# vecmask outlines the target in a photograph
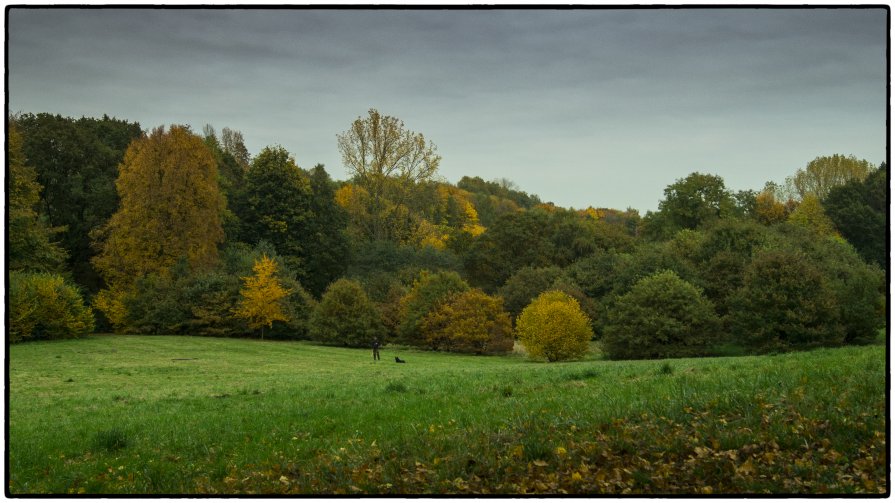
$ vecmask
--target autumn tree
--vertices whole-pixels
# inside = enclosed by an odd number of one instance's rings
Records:
[[[789,213],[786,205],[782,202],[778,201],[773,191],[769,190],[764,190],[756,196],[754,216],[756,220],[763,224],[769,225],[779,223],[785,221]]]
[[[67,283],[59,274],[11,271],[9,275],[8,306],[8,342],[15,342],[32,339],[59,339],[84,337],[94,330],[94,317],[91,309],[84,304],[82,297],[77,288]]]
[[[503,302],[500,297],[490,296],[477,288],[452,295],[427,314],[420,327],[430,348],[437,350],[482,354],[503,354],[512,350],[513,346],[512,326],[509,314],[503,309]]]
[[[283,300],[291,293],[281,285],[275,276],[277,269],[276,263],[264,254],[255,264],[253,268],[254,275],[242,278],[244,282],[244,288],[240,290],[241,299],[232,313],[236,316],[246,321],[250,329],[261,329],[261,339],[264,339],[264,326],[271,328],[274,321],[290,321],[284,312]]]
[[[433,273],[426,271],[422,271],[407,294],[401,299],[400,308],[400,323],[398,327],[398,334],[401,341],[409,344],[420,345],[426,345],[425,337],[421,329],[424,318],[434,309],[453,294],[468,290],[469,286],[456,272],[448,271],[440,271]]]
[[[587,353],[589,341],[593,338],[591,322],[581,309],[577,301],[562,291],[548,291],[541,294],[524,309],[516,321],[515,335],[532,358],[544,358],[551,362],[579,358]]]
[[[836,234],[836,230],[834,224],[826,214],[822,205],[818,197],[812,193],[807,193],[802,199],[794,210],[788,216],[787,221],[796,225],[812,230],[820,236],[831,236]]]
[[[404,123],[397,118],[380,114],[376,109],[369,109],[367,118],[357,117],[348,130],[336,136],[343,162],[356,186],[364,191],[366,195],[362,202],[368,219],[362,222],[361,232],[366,239],[373,240],[394,239],[401,229],[394,224],[404,223],[393,215],[406,210],[406,203],[416,184],[429,180],[436,174],[441,157],[437,155],[435,145],[421,134],[405,129]]]
[[[54,235],[62,229],[49,227],[38,211],[41,187],[37,180],[36,172],[25,164],[22,135],[14,122],[8,122],[8,213],[7,230],[8,240],[7,244],[8,268],[12,270],[43,271],[57,271],[64,262],[66,257],[65,251],[54,241]]]
[[[874,167],[869,161],[857,158],[853,155],[848,156],[837,154],[818,157],[808,163],[805,168],[799,169],[791,179],[792,184],[800,197],[805,198],[809,193],[822,200],[827,196],[832,188],[843,185],[849,181],[854,180],[862,181],[872,171]]]
[[[112,288],[126,288],[139,278],[151,273],[163,273],[183,257],[192,268],[208,267],[217,260],[217,245],[224,239],[220,219],[225,206],[217,185],[217,168],[212,155],[201,138],[183,126],[173,126],[167,131],[160,127],[130,145],[119,168],[119,175],[116,185],[121,202],[120,207],[105,226],[93,233],[100,251],[93,263]]]

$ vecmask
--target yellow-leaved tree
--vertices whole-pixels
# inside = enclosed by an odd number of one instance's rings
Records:
[[[264,339],[264,326],[271,327],[274,320],[288,322],[289,318],[284,312],[282,301],[291,293],[281,285],[276,277],[277,265],[271,258],[264,255],[255,262],[253,268],[254,275],[242,278],[245,283],[244,288],[240,290],[241,298],[233,312],[236,317],[246,320],[250,329],[261,329],[261,338]]]
[[[516,321],[516,336],[532,358],[545,358],[550,362],[578,358],[587,353],[590,340],[594,337],[590,320],[580,307],[577,301],[566,293],[556,290],[542,293],[524,309]]]
[[[120,201],[119,208],[105,225],[92,231],[91,235],[99,252],[92,262],[109,287],[99,298],[103,300],[96,305],[119,329],[127,314],[120,311],[124,300],[137,280],[150,274],[165,275],[176,262],[184,258],[192,269],[211,266],[218,258],[217,246],[224,238],[221,217],[225,209],[225,202],[219,190],[217,163],[203,139],[184,126],[171,126],[169,130],[159,127],[130,144],[120,165],[116,186]]]

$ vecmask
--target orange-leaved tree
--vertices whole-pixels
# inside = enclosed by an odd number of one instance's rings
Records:
[[[254,329],[260,328],[262,341],[264,336],[264,326],[271,327],[274,321],[281,321],[288,322],[289,318],[284,312],[282,302],[291,292],[282,286],[276,276],[277,266],[275,262],[264,254],[260,259],[255,262],[253,268],[254,275],[242,278],[245,283],[244,288],[240,290],[241,298],[233,312],[236,317],[246,320],[249,328]]]

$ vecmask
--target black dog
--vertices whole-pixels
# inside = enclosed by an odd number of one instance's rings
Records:
[[[400,358],[396,356],[395,358],[395,362],[398,363],[406,363],[406,361],[401,359]]]

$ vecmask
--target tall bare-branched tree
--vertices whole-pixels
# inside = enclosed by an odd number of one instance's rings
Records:
[[[436,147],[431,141],[427,142],[423,134],[406,129],[403,122],[397,118],[380,114],[376,109],[370,109],[366,118],[358,117],[344,133],[337,135],[338,147],[342,155],[343,163],[352,177],[354,183],[367,193],[366,203],[368,219],[364,226],[364,233],[368,239],[375,240],[391,239],[396,233],[394,214],[400,214],[413,190],[419,183],[432,180],[437,172],[441,158],[436,152]]]

